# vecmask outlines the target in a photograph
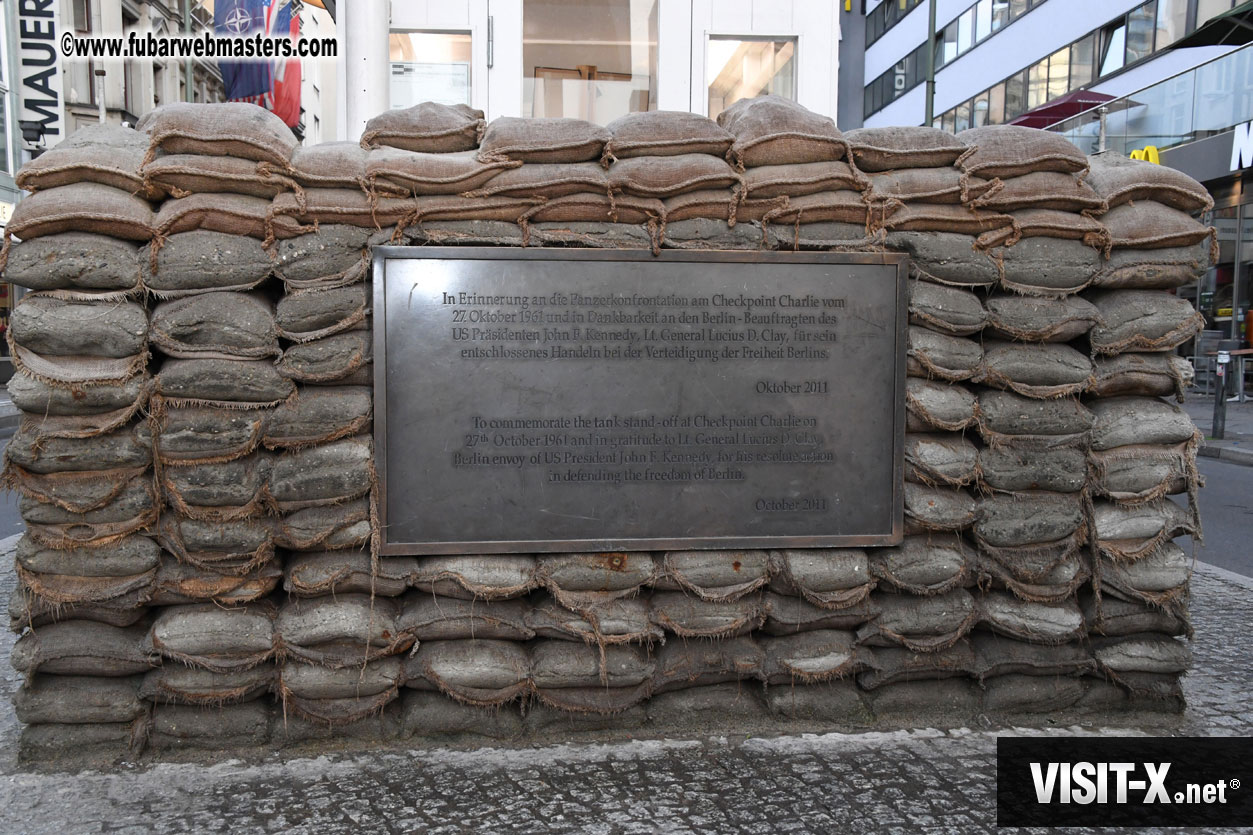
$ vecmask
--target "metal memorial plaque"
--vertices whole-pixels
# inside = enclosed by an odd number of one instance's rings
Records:
[[[626,251],[381,247],[374,250],[375,436],[383,554],[423,554],[889,545],[901,540],[906,294],[904,256],[891,254],[631,252]]]

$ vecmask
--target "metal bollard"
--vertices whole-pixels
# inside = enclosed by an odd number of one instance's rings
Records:
[[[1225,434],[1227,371],[1231,359],[1229,351],[1219,349],[1217,353],[1214,410],[1211,435],[1213,439],[1222,440]]]

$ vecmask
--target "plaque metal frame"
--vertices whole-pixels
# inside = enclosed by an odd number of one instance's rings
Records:
[[[898,545],[903,541],[905,396],[908,298],[907,294],[908,256],[901,253],[879,252],[855,253],[712,250],[704,251],[664,250],[656,256],[645,250],[589,249],[574,248],[451,246],[375,246],[372,251],[374,403],[373,416],[374,459],[378,480],[377,495],[380,554],[384,556],[643,551],[693,549],[874,547]],[[413,542],[391,541],[388,536],[388,478],[387,313],[386,268],[388,260],[433,260],[466,261],[552,261],[738,264],[760,264],[780,267],[792,264],[865,265],[895,267],[896,330],[893,396],[891,532],[880,534],[793,535],[499,540]]]

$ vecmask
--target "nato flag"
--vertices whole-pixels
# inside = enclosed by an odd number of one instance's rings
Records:
[[[243,37],[258,31],[264,32],[266,0],[219,0],[215,6],[214,21],[215,32],[220,35]],[[235,100],[264,95],[270,92],[272,84],[270,62],[234,62],[224,61],[219,63],[225,88],[225,99]]]

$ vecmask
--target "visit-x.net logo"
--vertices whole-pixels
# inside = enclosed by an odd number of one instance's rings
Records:
[[[1253,792],[1241,788],[1253,768],[1253,740],[1246,738],[1092,737],[1079,738],[1002,738],[997,741],[997,794],[998,826],[1253,826]]]

